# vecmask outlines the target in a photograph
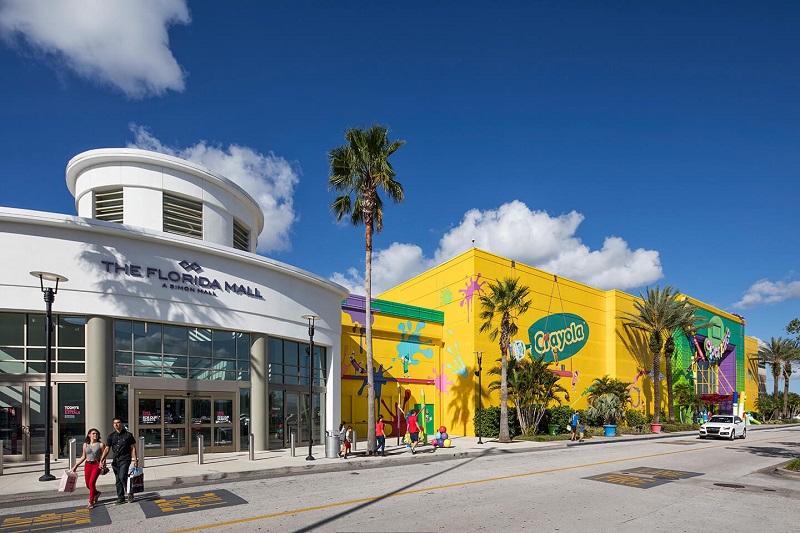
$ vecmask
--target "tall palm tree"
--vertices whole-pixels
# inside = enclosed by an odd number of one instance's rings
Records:
[[[774,380],[774,388],[773,395],[776,400],[779,396],[779,381],[783,368],[783,362],[787,353],[793,349],[793,343],[792,339],[785,339],[781,337],[776,338],[772,337],[770,341],[759,347],[758,353],[759,363],[769,364],[772,376]]]
[[[789,385],[791,376],[793,372],[792,364],[796,362],[800,362],[800,347],[797,341],[791,340],[792,345],[790,349],[785,352],[782,361],[782,372],[784,380],[783,409],[783,418],[789,418]]]
[[[625,312],[619,317],[625,326],[640,330],[649,336],[648,347],[652,355],[653,365],[652,370],[653,392],[653,423],[660,424],[661,394],[660,375],[661,353],[664,343],[664,338],[669,335],[671,322],[674,315],[678,292],[673,286],[668,286],[662,289],[657,286],[653,288],[647,288],[646,296],[640,293],[639,298],[633,302],[636,313]]]
[[[529,287],[519,284],[519,278],[506,278],[501,281],[487,283],[488,293],[480,296],[481,311],[479,316],[483,322],[479,329],[479,333],[489,332],[490,340],[495,341],[499,336],[499,344],[501,355],[501,414],[498,442],[506,443],[511,442],[508,423],[508,362],[509,340],[519,331],[515,321],[528,310],[533,300],[529,296],[530,291]],[[493,324],[499,319],[499,325]]]
[[[674,400],[672,359],[675,348],[675,335],[681,335],[691,338],[701,329],[709,327],[711,323],[705,321],[704,317],[696,315],[700,308],[686,300],[677,300],[671,308],[674,314],[670,317],[664,350],[665,354],[665,374],[667,383],[668,407],[668,419],[670,423],[675,423],[674,408]]]
[[[330,205],[337,222],[347,216],[354,226],[364,223],[366,248],[365,269],[365,299],[366,369],[368,384],[368,402],[367,449],[372,450],[376,447],[375,424],[375,396],[373,362],[371,301],[372,286],[371,275],[372,265],[373,233],[383,231],[383,203],[379,194],[381,190],[395,203],[403,202],[404,195],[402,185],[394,179],[396,174],[388,158],[403,145],[406,141],[389,141],[388,136],[388,127],[374,125],[368,129],[350,128],[344,134],[347,144],[331,149],[327,155],[330,167],[329,189],[340,195]]]

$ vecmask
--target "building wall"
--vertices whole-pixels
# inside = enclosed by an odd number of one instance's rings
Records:
[[[587,408],[587,391],[595,379],[607,375],[629,382],[633,408],[653,413],[652,357],[648,349],[648,339],[640,332],[624,327],[621,317],[625,312],[635,312],[634,303],[637,297],[620,291],[604,291],[474,248],[380,295],[381,299],[404,303],[444,312],[441,353],[445,386],[440,392],[443,406],[435,415],[456,434],[473,435],[472,414],[477,403],[476,352],[483,352],[483,385],[484,405],[498,405],[500,393],[488,391],[493,378],[487,371],[500,363],[499,339],[492,341],[487,333],[480,333],[480,296],[489,293],[488,282],[516,276],[531,290],[532,304],[529,311],[515,320],[519,330],[511,340],[523,343],[527,353],[544,356],[561,378],[559,383],[568,391],[562,403],[578,409]],[[745,360],[746,347],[743,321],[738,317],[694,299],[689,300],[701,308],[700,314],[705,317],[716,316],[730,332],[729,347],[722,365],[724,381],[744,402],[739,408],[752,409],[757,393],[748,393]],[[683,336],[676,338],[675,366],[685,372],[679,379],[697,379],[696,369],[691,371],[696,351]],[[666,412],[665,362],[662,356],[662,399],[661,410]],[[554,343],[558,347],[555,357],[551,348]],[[550,345],[545,341],[549,332]],[[712,341],[719,346],[719,338]],[[709,332],[701,331],[705,338]]]

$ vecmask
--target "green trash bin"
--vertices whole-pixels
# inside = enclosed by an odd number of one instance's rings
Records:
[[[548,424],[548,431],[549,435],[557,435],[558,430],[560,425],[556,424]]]

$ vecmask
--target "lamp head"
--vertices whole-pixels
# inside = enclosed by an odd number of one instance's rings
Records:
[[[42,292],[47,292],[51,289],[54,294],[57,293],[59,282],[65,282],[69,281],[67,277],[55,273],[40,271],[31,271],[30,274],[34,277],[39,278]],[[45,280],[50,282],[46,288],[44,282]],[[54,286],[50,286],[54,284]]]

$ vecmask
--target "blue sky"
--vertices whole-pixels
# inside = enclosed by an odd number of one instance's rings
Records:
[[[407,2],[399,7],[381,2],[238,2],[227,4],[173,0],[142,2],[0,0],[0,176],[4,185],[0,205],[75,214],[74,202],[64,183],[64,168],[72,156],[93,148],[132,146],[158,150],[196,161],[241,183],[266,208],[268,229],[261,237],[260,253],[333,279],[359,292],[363,279],[363,229],[335,223],[329,212],[327,150],[342,144],[345,127],[388,124],[391,138],[408,141],[391,159],[407,195],[403,205],[386,208],[384,232],[376,237],[375,282],[378,290],[390,287],[474,245],[594,286],[637,293],[649,284],[672,285],[701,300],[747,317],[747,333],[762,339],[785,335],[784,326],[800,313],[798,222],[800,146],[800,7],[797,3],[681,2],[610,2],[534,3]]]

